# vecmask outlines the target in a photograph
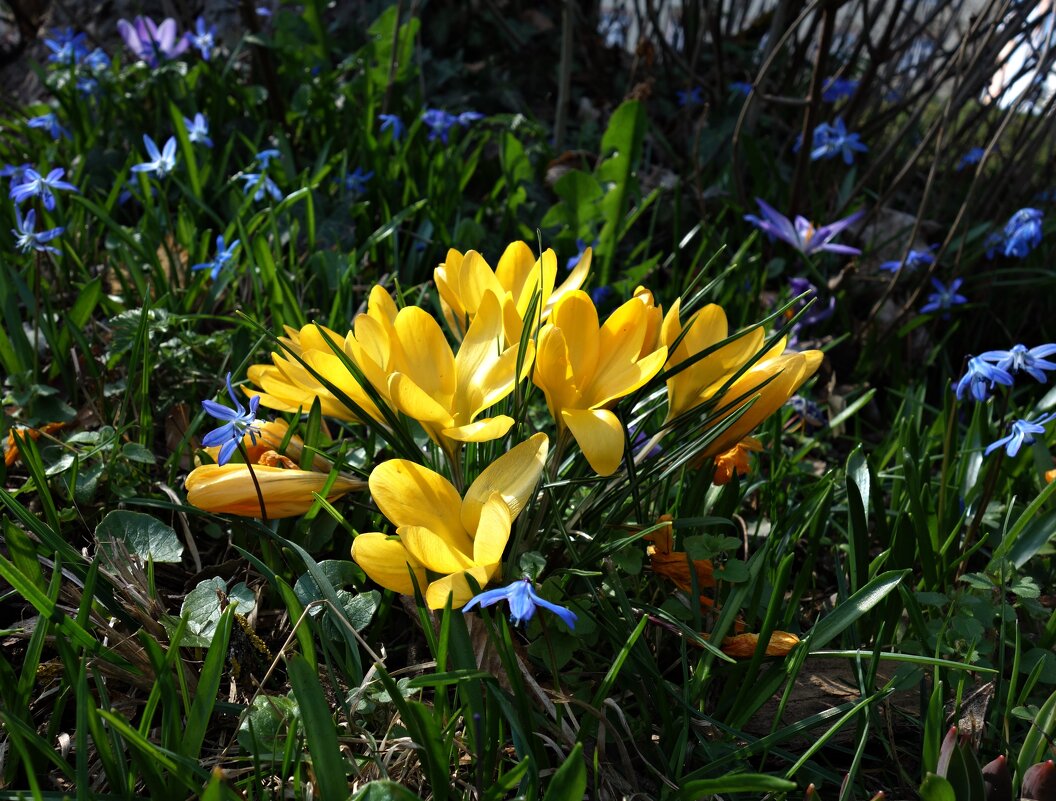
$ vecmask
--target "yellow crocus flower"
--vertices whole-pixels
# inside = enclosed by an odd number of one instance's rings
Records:
[[[763,346],[765,337],[761,326],[749,331],[739,338],[697,361],[668,379],[668,422],[711,398],[729,378],[745,365]],[[670,371],[692,357],[725,340],[729,335],[726,315],[722,308],[712,303],[699,310],[690,320],[685,335],[677,346],[672,347],[684,330],[680,318],[680,299],[677,299],[664,318],[659,340],[671,350],[666,369]],[[783,348],[783,341],[770,351],[780,353]]]
[[[376,532],[359,534],[352,543],[352,558],[379,585],[405,595],[413,595],[416,581],[430,609],[443,608],[451,596],[452,608],[461,608],[475,593],[467,579],[470,574],[481,588],[500,576],[500,562],[511,532],[511,525],[535,491],[547,455],[549,439],[540,432],[511,449],[486,468],[467,490],[464,499],[446,478],[418,464],[404,460],[389,460],[375,467],[369,478],[370,493],[381,511],[397,528],[395,537]]]
[[[329,476],[330,464],[320,456],[313,457],[313,470],[300,470],[294,460],[300,458],[304,445],[301,437],[291,436],[284,456],[274,452],[286,437],[288,427],[284,420],[262,423],[256,436],[257,443],[253,444],[247,434],[243,441],[253,466],[237,463],[200,465],[190,472],[185,482],[188,503],[210,512],[232,514],[249,517],[262,517],[261,502],[262,496],[267,519],[275,519],[305,514],[315,501],[313,494],[323,491]],[[331,502],[351,491],[366,489],[365,482],[340,474],[335,479],[326,497]],[[220,449],[205,449],[211,453]]]
[[[559,300],[573,290],[580,288],[588,277],[593,251],[588,247],[565,281],[555,290],[558,266],[555,252],[548,248],[538,260],[528,245],[521,240],[507,246],[494,271],[480,254],[472,250],[465,253],[450,248],[444,263],[434,269],[434,280],[440,297],[444,317],[455,336],[461,338],[476,315],[485,294],[490,291],[501,301],[507,341],[512,344],[519,341],[527,311],[534,295],[539,291],[542,320],[546,318]]]
[[[600,327],[597,311],[591,299],[585,292],[574,290],[559,300],[539,335],[534,382],[545,394],[548,406],[560,431],[569,430],[593,469],[601,475],[609,475],[617,469],[623,456],[624,432],[620,421],[607,407],[641,387],[659,372],[668,356],[664,345],[643,353],[643,344],[647,335],[652,307],[637,296],[620,306]]]
[[[483,296],[456,356],[452,351],[439,325],[431,315],[418,307],[406,307],[397,314],[393,326],[402,357],[387,378],[388,395],[393,405],[405,414],[419,421],[431,438],[450,455],[456,453],[462,442],[484,442],[504,436],[515,421],[504,414],[477,420],[479,414],[504,398],[513,390],[517,380],[518,342],[505,348],[502,317],[498,297],[488,290]],[[522,374],[526,375],[531,366],[533,346],[531,342],[522,364]]]

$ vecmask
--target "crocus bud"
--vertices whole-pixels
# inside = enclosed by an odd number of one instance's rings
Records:
[[[948,774],[950,763],[958,741],[958,731],[956,726],[951,726],[944,738],[940,747],[939,755],[935,771],[938,776],[945,778]]]
[[[982,772],[985,789],[985,801],[1012,801],[1012,779],[1007,764],[1007,760],[1004,755],[1000,755],[983,767]]]
[[[1052,759],[1036,764],[1027,769],[1024,773],[1020,793],[1022,801],[1056,801],[1056,767]]]

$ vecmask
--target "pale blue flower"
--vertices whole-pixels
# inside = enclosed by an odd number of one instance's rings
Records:
[[[928,250],[922,251],[910,250],[903,261],[899,260],[887,261],[879,265],[878,269],[884,271],[896,272],[904,265],[906,271],[911,272],[921,267],[933,264],[935,260],[931,251],[935,249],[934,245]]]
[[[813,133],[813,140],[811,154],[811,160],[830,159],[840,155],[848,166],[853,164],[856,152],[867,152],[868,148],[860,140],[859,133],[849,133],[842,119],[838,117],[833,125],[823,123],[817,126]]]
[[[68,139],[72,138],[70,131],[60,124],[57,116],[53,111],[27,120],[28,127],[37,129],[46,130],[52,139],[57,140],[64,137]]]
[[[473,597],[463,608],[464,614],[477,604],[483,608],[506,600],[509,604],[511,621],[516,625],[530,621],[534,615],[538,606],[557,614],[570,630],[574,630],[577,615],[570,610],[546,600],[537,594],[530,579],[524,578],[502,588],[485,591]]]
[[[265,173],[248,173],[240,176],[246,183],[244,187],[244,193],[247,194],[254,189],[256,190],[253,196],[254,201],[261,201],[267,193],[276,201],[281,200],[283,196],[282,192],[274,181]]]
[[[1043,216],[1040,210],[1032,208],[1023,208],[1014,213],[1004,228],[1004,256],[1023,258],[1041,242],[1042,236],[1041,220]]]
[[[217,280],[221,271],[234,259],[235,251],[240,247],[240,240],[234,240],[230,245],[225,247],[225,241],[222,234],[217,236],[216,241],[216,249],[217,253],[213,261],[199,264],[192,266],[192,271],[208,269],[212,280]]]
[[[1015,457],[1024,444],[1029,445],[1035,442],[1035,435],[1044,434],[1046,424],[1056,417],[1056,411],[1033,421],[1022,419],[1014,421],[1011,425],[1011,433],[990,444],[983,454],[987,456],[1000,447],[1005,447],[1006,453],[1009,457]]]
[[[176,163],[176,153],[177,143],[175,137],[169,137],[160,153],[155,141],[148,135],[143,134],[143,142],[150,160],[130,167],[132,172],[145,172],[154,173],[159,179],[165,177],[174,170]]]
[[[422,115],[422,121],[429,130],[428,135],[428,140],[432,141],[438,138],[447,145],[450,129],[458,121],[458,117],[442,109],[427,109]]]
[[[958,400],[962,400],[967,391],[976,402],[985,401],[994,387],[998,385],[1010,386],[1014,383],[1012,375],[1005,370],[977,357],[969,358],[965,375],[961,377],[955,386],[955,392]]]
[[[374,175],[374,171],[365,171],[362,167],[358,167],[351,173],[346,175],[344,183],[345,189],[357,195],[365,192],[367,183]]]
[[[379,118],[381,122],[380,130],[383,132],[387,131],[391,131],[393,141],[399,141],[403,135],[405,128],[404,124],[399,116],[394,114],[380,114]]]
[[[1041,383],[1047,383],[1047,378],[1045,371],[1056,370],[1056,363],[1048,361],[1044,358],[1056,354],[1056,344],[1047,344],[1028,349],[1025,345],[1018,344],[1006,351],[996,350],[982,353],[977,358],[993,364],[998,368],[1013,374],[1024,372],[1030,375]]]
[[[204,60],[209,61],[212,53],[216,46],[215,38],[216,34],[216,25],[207,25],[203,17],[199,16],[196,20],[194,31],[188,31],[186,35],[187,40],[191,46],[197,49]]]
[[[29,209],[23,218],[17,205],[15,209],[16,221],[16,228],[11,230],[16,239],[15,247],[22,253],[27,253],[31,250],[39,252],[48,252],[56,254],[60,253],[59,249],[45,244],[63,233],[65,228],[61,227],[39,232],[35,231],[36,213],[35,209]]]
[[[158,25],[149,17],[137,16],[131,23],[124,19],[120,19],[117,24],[117,29],[129,50],[138,58],[152,67],[157,67],[161,59],[173,59],[185,52],[189,45],[187,38],[178,35],[176,19],[168,18]]]
[[[760,199],[755,198],[763,216],[745,215],[744,219],[752,223],[768,234],[788,243],[805,255],[825,251],[849,255],[858,255],[862,252],[856,248],[831,242],[835,237],[861,217],[864,212],[858,212],[848,217],[825,226],[817,228],[802,216],[796,216],[793,222]]]
[[[249,435],[252,443],[256,444],[256,436],[260,433],[255,420],[256,413],[260,402],[260,396],[251,397],[248,412],[235,396],[231,383],[231,374],[228,372],[226,379],[227,390],[235,408],[230,408],[210,400],[203,400],[202,405],[207,413],[218,420],[226,421],[224,425],[207,433],[202,439],[202,446],[207,447],[221,446],[216,463],[222,465],[226,464],[237,449],[244,436]]]
[[[269,166],[272,159],[280,158],[280,151],[274,148],[270,148],[261,151],[255,155],[254,159],[260,163],[261,168],[266,170]]]
[[[189,141],[201,144],[209,148],[213,148],[213,143],[209,135],[209,123],[202,113],[196,113],[193,119],[183,118],[184,123],[187,131]]]
[[[925,314],[942,311],[944,318],[949,316],[949,311],[953,306],[967,303],[967,298],[957,292],[964,280],[960,278],[953,279],[948,286],[943,284],[937,278],[932,278],[931,283],[936,291],[927,296],[927,302],[921,309],[921,314]]]
[[[20,204],[30,197],[40,197],[46,210],[54,210],[56,203],[53,191],[66,191],[79,192],[77,188],[68,182],[61,180],[66,171],[62,168],[56,168],[50,171],[47,176],[43,176],[31,167],[27,167],[23,170],[21,178],[17,184],[13,183],[10,192],[10,197],[16,204]]]

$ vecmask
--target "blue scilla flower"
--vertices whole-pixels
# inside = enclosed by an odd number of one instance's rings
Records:
[[[677,103],[680,108],[699,106],[704,104],[701,86],[695,86],[688,89],[676,91]]]
[[[467,612],[474,606],[486,607],[505,600],[509,603],[511,621],[516,625],[530,621],[534,615],[537,607],[547,609],[560,617],[570,630],[574,630],[577,615],[570,610],[546,600],[537,594],[530,579],[524,578],[505,587],[482,592],[468,601],[463,608],[463,612]]]
[[[200,144],[209,148],[213,148],[213,143],[209,135],[209,124],[207,119],[202,113],[196,113],[192,119],[187,118],[183,118],[184,123],[187,131],[189,141]]]
[[[254,158],[260,165],[262,169],[268,169],[271,160],[280,157],[280,150],[273,148],[265,149],[257,153]]]
[[[959,171],[968,166],[979,163],[985,154],[985,149],[981,147],[973,147],[968,152],[963,155],[956,165],[955,169]]]
[[[364,193],[366,190],[366,184],[374,175],[374,171],[365,171],[362,167],[358,167],[351,173],[346,175],[344,183],[345,189],[357,195]]]
[[[88,51],[85,45],[86,33],[76,33],[69,27],[53,29],[43,41],[50,52],[48,58],[48,62],[66,65],[74,64]]]
[[[234,240],[230,245],[225,247],[225,241],[222,234],[217,236],[216,241],[216,249],[217,253],[213,261],[197,264],[191,267],[193,271],[209,269],[211,277],[214,281],[218,278],[220,273],[233,259],[236,251],[240,245],[240,240]]]
[[[911,272],[921,267],[933,264],[935,260],[934,256],[931,251],[935,250],[935,246],[931,246],[928,250],[922,251],[914,250],[910,250],[904,260],[895,260],[887,261],[879,265],[878,269],[884,271],[896,272],[904,265],[905,270]]]
[[[68,139],[72,138],[69,130],[60,124],[57,115],[53,112],[27,119],[27,125],[30,127],[47,131],[53,140],[57,140],[64,137]]]
[[[270,195],[276,201],[281,200],[283,196],[282,192],[274,181],[265,173],[248,173],[240,176],[246,183],[243,190],[245,194],[255,189],[253,199],[258,202],[262,200],[266,194]]]
[[[453,125],[460,120],[458,117],[442,109],[428,109],[422,113],[422,121],[429,130],[428,135],[428,140],[432,141],[438,138],[445,144],[447,144],[450,130]]]
[[[143,134],[143,142],[150,160],[131,166],[131,172],[143,172],[154,173],[159,179],[165,177],[174,170],[176,162],[176,151],[177,143],[175,137],[169,137],[160,152],[157,145],[149,135]]]
[[[1030,375],[1041,383],[1046,383],[1047,379],[1045,371],[1056,370],[1056,363],[1047,361],[1046,357],[1056,354],[1056,345],[1051,343],[1028,349],[1025,345],[1018,344],[1006,351],[998,350],[985,352],[976,357],[982,360],[993,364],[998,368],[1013,374],[1024,372]]]
[[[111,61],[108,55],[102,49],[97,47],[84,57],[83,65],[92,72],[97,74],[105,71],[110,68]]]
[[[44,231],[36,232],[36,213],[35,209],[29,209],[23,219],[19,207],[15,206],[16,228],[11,230],[16,239],[15,247],[22,253],[27,253],[32,250],[39,252],[48,252],[56,254],[60,253],[59,249],[45,244],[63,233],[64,227],[59,227]]]
[[[566,261],[565,269],[571,271],[581,260],[588,246],[588,244],[584,240],[577,238],[576,241],[577,253]],[[590,246],[592,248],[596,248],[598,245],[596,238]]]
[[[468,127],[479,120],[484,119],[485,115],[479,112],[470,110],[459,114],[456,119],[457,124],[463,127]]]
[[[822,101],[829,103],[837,102],[838,100],[852,96],[857,90],[859,84],[858,80],[842,78],[829,78],[823,83],[822,92]]]
[[[405,126],[400,117],[394,114],[380,114],[379,119],[381,122],[380,130],[383,132],[390,131],[392,136],[392,141],[399,141],[403,135],[405,130]]]
[[[837,118],[832,126],[824,123],[816,127],[813,134],[813,141],[810,160],[830,159],[840,155],[848,166],[854,163],[855,153],[868,151],[867,146],[860,141],[860,135],[856,133],[849,133],[842,118]]]
[[[968,360],[967,370],[955,386],[955,393],[958,400],[962,400],[967,391],[976,402],[985,401],[993,388],[997,385],[1011,386],[1013,382],[1013,376],[1005,370],[978,357],[973,357]]]
[[[207,433],[202,439],[202,445],[206,447],[221,446],[216,463],[223,466],[230,460],[244,436],[249,435],[252,443],[256,445],[256,437],[259,433],[255,419],[260,400],[260,396],[255,396],[250,399],[248,412],[233,393],[230,371],[226,377],[227,391],[235,408],[230,408],[210,400],[203,400],[202,405],[207,413],[218,420],[225,421],[224,425]]]
[[[1023,258],[1041,242],[1042,234],[1041,220],[1043,215],[1040,210],[1032,208],[1023,208],[1014,213],[1004,228],[1004,255]]]
[[[196,21],[194,30],[187,32],[186,37],[191,47],[197,49],[204,60],[209,61],[212,53],[216,46],[215,38],[216,34],[216,25],[208,25],[203,17],[199,16]]]
[[[749,96],[753,90],[752,84],[748,82],[738,81],[729,83],[729,88],[733,93]]]
[[[987,446],[984,455],[988,456],[998,448],[1005,447],[1006,453],[1009,457],[1015,457],[1024,444],[1033,444],[1035,440],[1034,435],[1044,434],[1046,424],[1056,417],[1056,411],[1032,421],[1021,419],[1014,421],[1011,425],[1011,433],[999,439]]]
[[[10,197],[17,205],[32,197],[40,197],[46,210],[52,211],[56,204],[54,191],[66,191],[79,192],[77,188],[68,182],[61,180],[65,173],[64,168],[54,168],[45,177],[31,167],[25,167],[17,184],[13,182],[10,192]]]
[[[949,318],[949,312],[953,306],[967,303],[967,298],[957,292],[964,281],[957,277],[947,285],[942,284],[938,279],[932,278],[931,283],[936,291],[926,297],[927,302],[921,309],[921,314],[926,314],[941,311],[944,318]]]

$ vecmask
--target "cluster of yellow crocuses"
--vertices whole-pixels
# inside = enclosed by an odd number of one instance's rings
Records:
[[[784,353],[784,340],[767,345],[762,327],[751,328],[719,347],[730,336],[725,313],[709,304],[682,323],[679,300],[664,314],[649,291],[641,288],[602,323],[591,297],[581,289],[589,274],[591,254],[589,247],[562,285],[556,286],[558,262],[552,249],[537,259],[525,242],[510,244],[493,270],[479,253],[451,251],[433,274],[445,322],[457,352],[434,315],[416,305],[399,308],[384,287],[373,287],[366,308],[345,335],[314,324],[288,330],[270,364],[252,365],[247,373],[261,406],[288,413],[304,413],[318,400],[322,414],[347,421],[372,420],[384,428],[401,414],[418,422],[443,452],[459,485],[463,444],[504,438],[516,423],[511,416],[490,411],[528,378],[543,392],[561,444],[573,438],[592,469],[604,477],[616,472],[624,458],[625,427],[612,408],[667,368],[667,423],[726,392],[712,413],[725,428],[703,453],[704,458],[732,449],[751,429],[781,406],[816,371],[822,356],[816,351]],[[397,528],[395,538],[374,532],[356,537],[352,556],[377,583],[402,593],[413,593],[412,575],[431,608],[442,607],[450,595],[459,607],[473,595],[469,577],[481,588],[497,576],[513,520],[535,491],[548,450],[548,437],[541,432],[509,449],[473,481],[463,497],[449,479],[412,461],[390,460],[375,467],[367,483],[375,504]],[[269,518],[306,512],[318,492],[332,500],[364,483],[329,471],[324,459],[313,470],[283,469],[271,449],[255,465],[201,466],[187,480],[189,502],[207,509],[255,516],[263,510]],[[289,439],[275,431],[263,440]]]

